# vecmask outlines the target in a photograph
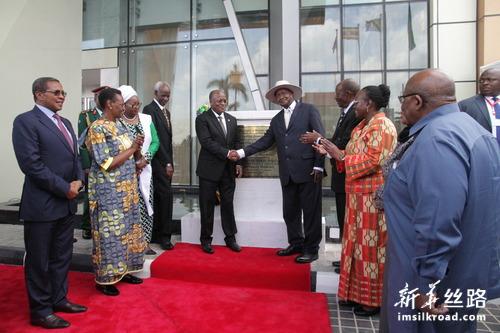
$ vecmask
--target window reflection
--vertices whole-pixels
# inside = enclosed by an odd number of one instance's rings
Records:
[[[248,83],[242,67],[236,44],[234,40],[224,40],[199,43],[195,44],[193,52],[194,58],[193,76],[195,77],[193,91],[195,110],[200,105],[208,103],[208,93],[212,90],[217,89],[221,89],[225,91],[228,102],[228,110],[252,110],[255,108]]]
[[[427,67],[427,6],[425,2],[410,3],[392,4],[386,6],[387,21],[387,65],[388,69],[416,68],[423,68]],[[408,23],[411,16],[411,24]]]
[[[189,50],[188,44],[175,44],[177,45],[157,46],[135,48],[130,57],[130,66],[129,70],[131,83],[137,91],[140,98],[144,105],[148,104],[152,101],[153,95],[153,87],[156,82],[161,80],[168,82],[171,87],[171,97],[167,107],[171,112],[173,135],[174,165],[177,165],[174,175],[173,184],[189,184],[190,180],[190,173],[189,169],[190,161],[190,124],[191,120],[189,111],[190,107],[189,75],[190,71]]]
[[[140,44],[177,41],[188,40],[190,31],[190,5],[189,1],[166,0],[158,1],[142,1],[132,0],[130,3],[130,21],[131,30],[130,37],[131,43]]]
[[[337,5],[339,4],[339,0],[302,0],[301,2],[301,6],[302,8],[307,7],[318,6],[333,5]]]
[[[83,26],[82,49],[94,49],[108,47],[118,46],[120,41],[120,0],[83,0]]]
[[[368,5],[366,6],[354,6],[344,7],[343,35],[344,59],[344,70],[383,70],[383,39],[382,16],[382,6],[378,5]]]
[[[340,71],[340,11],[338,7],[333,8],[313,8],[301,10],[301,42],[302,72]]]

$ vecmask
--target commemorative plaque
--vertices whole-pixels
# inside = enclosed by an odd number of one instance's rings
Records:
[[[242,163],[243,167],[243,178],[275,178],[279,177],[278,159],[277,155],[276,146],[273,146],[265,151],[260,152],[247,158],[243,159]],[[263,136],[268,128],[268,126],[262,126],[244,125],[246,126],[239,125],[238,129],[242,146],[242,148],[254,142]]]

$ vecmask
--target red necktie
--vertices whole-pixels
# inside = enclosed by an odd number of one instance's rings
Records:
[[[58,114],[55,113],[53,116],[57,121],[57,124],[59,129],[65,138],[71,148],[72,151],[74,151],[73,148],[73,141],[67,130],[64,125],[61,118]]]

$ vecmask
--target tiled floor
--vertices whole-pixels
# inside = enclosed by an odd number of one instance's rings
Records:
[[[340,256],[340,244],[335,244],[327,243],[325,246],[325,252],[321,253],[319,259],[313,263],[312,268],[316,277],[315,281],[316,291],[325,293],[327,294],[330,316],[332,327],[332,332],[339,333],[347,333],[356,332],[360,333],[377,332],[379,323],[379,317],[366,318],[356,317],[351,310],[338,308],[336,295],[338,282],[338,275],[333,272],[333,268],[331,264],[332,260],[338,260]],[[5,248],[24,249],[22,225],[0,224],[0,249]],[[478,332],[500,332],[500,298],[492,302],[488,302],[486,308],[479,313],[486,315],[486,321],[478,323]],[[92,245],[91,241],[81,239],[81,230],[75,230],[75,236],[78,240],[74,245],[74,253],[81,254],[90,254]],[[156,256],[146,256],[145,268],[141,273],[141,277],[149,277],[149,265]],[[160,254],[162,251],[156,244],[152,244],[152,248]],[[173,238],[174,242],[179,241],[179,236]]]
[[[379,324],[379,317],[378,315],[371,317],[360,317],[355,315],[351,310],[338,306],[337,302],[337,298],[335,294],[327,294],[330,317],[330,319],[332,326],[332,333],[373,333],[378,332]],[[485,308],[480,310],[479,314],[483,314],[486,316],[486,320],[477,323],[477,332],[500,332],[500,305],[497,299],[495,302],[488,302]]]

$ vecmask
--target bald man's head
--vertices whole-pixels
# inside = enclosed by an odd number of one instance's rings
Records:
[[[406,86],[405,92],[411,90],[412,93],[416,93],[422,97],[427,103],[431,104],[434,108],[441,105],[452,103],[456,101],[455,94],[455,85],[453,80],[447,75],[439,70],[432,69],[428,69],[416,73],[416,74],[411,77]]]
[[[440,106],[456,102],[455,91],[455,86],[453,80],[443,72],[433,69],[429,69],[418,72],[412,76],[406,84],[403,96],[405,96],[401,106],[402,110],[402,117],[407,125],[412,125],[429,113]]]

